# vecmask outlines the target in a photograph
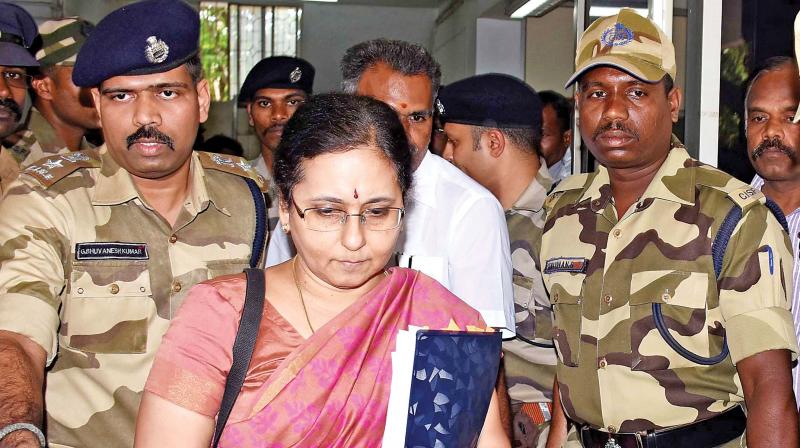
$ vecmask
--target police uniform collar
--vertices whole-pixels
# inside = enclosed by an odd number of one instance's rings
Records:
[[[690,158],[684,147],[675,145],[673,140],[672,149],[644,192],[641,199],[648,199],[648,198],[665,200],[687,205],[694,205],[695,175],[695,170],[685,165]],[[603,198],[602,187],[610,184],[608,172],[604,166],[600,166],[596,172],[596,174],[583,193],[580,200],[600,201],[594,209],[602,210],[606,204],[602,204]]]
[[[104,144],[99,149],[101,161],[101,169],[95,181],[95,187],[92,199],[93,205],[118,205],[137,198],[146,204],[133,183],[132,176],[115,161]],[[202,167],[197,159],[197,155],[193,151],[190,168],[190,195],[192,203],[197,213],[206,207],[207,203],[212,202],[222,212],[227,214],[221,198],[210,197],[205,184],[205,175]]]
[[[540,157],[540,168],[530,184],[517,200],[511,208],[513,210],[522,210],[536,212],[542,209],[546,198],[553,184],[553,180],[548,168],[544,159]]]

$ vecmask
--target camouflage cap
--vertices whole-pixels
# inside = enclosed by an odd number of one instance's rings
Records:
[[[643,81],[650,82],[659,82],[667,73],[674,81],[676,74],[676,61],[674,47],[669,37],[651,20],[641,16],[629,8],[624,8],[616,15],[599,18],[585,30],[578,44],[575,61],[576,69],[565,85],[565,88],[577,81],[583,74],[598,66],[610,66],[622,70]]]
[[[66,18],[64,19],[47,21],[38,26],[42,41],[41,48],[36,53],[36,57],[42,68],[58,65],[74,65],[78,53],[84,42],[94,27],[92,23],[77,17]]]

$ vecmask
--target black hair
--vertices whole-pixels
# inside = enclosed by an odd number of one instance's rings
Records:
[[[495,129],[499,130],[515,147],[529,154],[538,154],[541,141],[541,129],[527,128],[510,128],[496,127],[472,126],[473,147],[474,151],[480,149],[480,138],[482,134],[490,130]]]
[[[202,62],[199,53],[197,53],[186,61],[185,64],[187,70],[194,84],[198,82],[203,79],[203,71]]]
[[[752,87],[760,76],[765,73],[776,71],[786,66],[793,66],[796,64],[794,59],[789,56],[774,56],[764,60],[759,64],[756,67],[753,71],[746,89],[745,98],[745,112],[746,112],[750,94]]]
[[[571,129],[571,118],[573,114],[573,108],[571,102],[564,96],[552,90],[549,90],[538,92],[542,105],[543,110],[548,105],[554,108],[559,125],[559,130],[561,134]]]
[[[303,178],[302,162],[323,154],[345,152],[362,145],[376,146],[393,165],[404,200],[412,184],[412,161],[410,147],[403,127],[393,109],[384,103],[365,96],[337,93],[314,95],[294,113],[285,126],[280,143],[276,151],[273,169],[276,184],[283,200],[290,202],[293,189]]]

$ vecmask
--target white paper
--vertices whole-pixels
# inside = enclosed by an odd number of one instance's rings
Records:
[[[412,326],[407,330],[402,330],[398,332],[395,349],[391,354],[392,362],[392,378],[385,430],[382,441],[382,448],[404,448],[410,394],[412,378],[414,357],[416,350],[416,333],[423,328]]]

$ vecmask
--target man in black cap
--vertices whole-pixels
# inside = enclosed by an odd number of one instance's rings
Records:
[[[516,338],[503,342],[505,372],[511,404],[516,446],[543,447],[546,442],[552,408],[552,388],[555,375],[556,358],[550,339],[552,311],[537,262],[543,223],[543,203],[553,183],[544,160],[540,155],[542,108],[538,94],[522,81],[511,76],[499,74],[486,74],[468,78],[451,84],[441,90],[437,104],[448,139],[443,156],[493,193],[504,209],[509,236],[513,271],[516,330]]]
[[[36,23],[29,13],[19,6],[10,3],[0,2],[0,140],[2,144],[0,148],[0,193],[18,176],[21,163],[28,157],[28,152],[20,148],[15,148],[15,142],[7,140],[16,130],[22,118],[22,112],[31,78],[29,70],[40,66],[30,50],[38,33]]]
[[[192,7],[180,0],[147,0],[124,6],[103,19],[84,43],[73,69],[74,84],[91,90],[101,121],[106,144],[98,148],[51,156],[28,167],[12,185],[0,207],[0,337],[0,446],[45,446],[41,428],[45,401],[47,441],[57,447],[123,447],[133,445],[134,426],[142,389],[163,333],[192,285],[218,275],[239,273],[247,266],[262,266],[265,226],[264,181],[245,160],[230,156],[191,151],[199,124],[207,119],[210,100],[207,81],[203,79],[198,55],[199,15]]]
[[[276,56],[263,59],[252,68],[245,79],[239,95],[239,103],[246,105],[249,123],[253,127],[260,144],[260,156],[251,161],[255,168],[268,182],[269,222],[270,238],[267,262],[267,267],[277,264],[294,255],[294,249],[285,231],[275,229],[278,222],[278,203],[275,193],[272,173],[273,155],[280,141],[284,126],[298,108],[312,93],[315,70],[311,64],[300,58],[285,56]]]
[[[253,127],[261,146],[261,156],[252,162],[260,174],[266,178],[271,179],[273,154],[279,143],[284,126],[288,120],[312,92],[315,71],[312,65],[303,59],[285,56],[276,56],[263,59],[254,66],[245,79],[239,95],[239,103],[246,105],[249,123]]]

